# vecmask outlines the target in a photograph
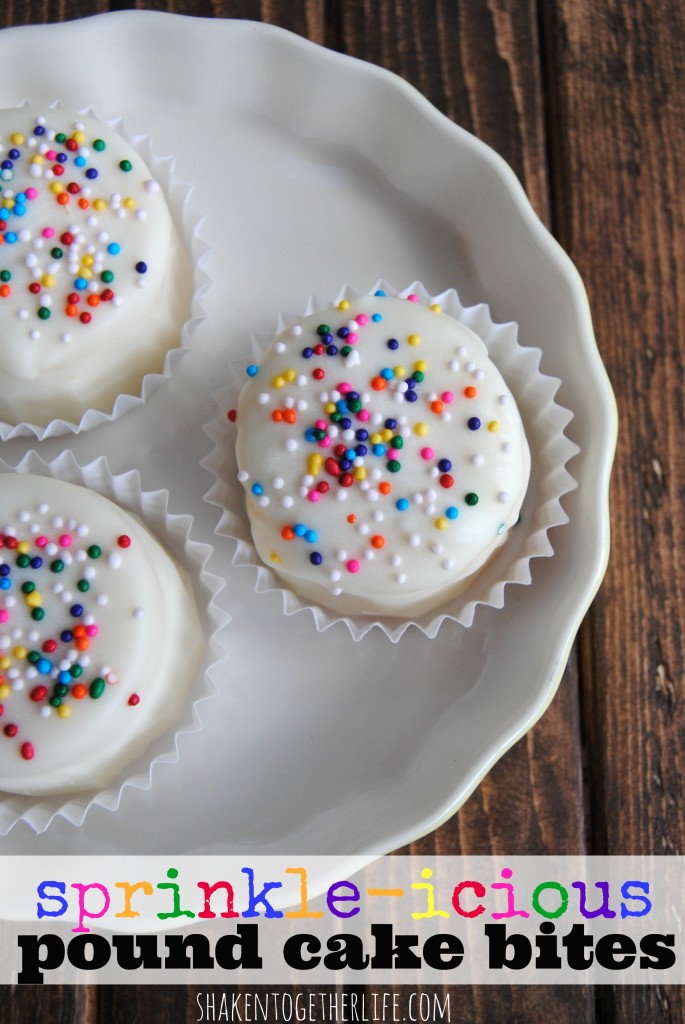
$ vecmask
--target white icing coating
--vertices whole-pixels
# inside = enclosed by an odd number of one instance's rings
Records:
[[[433,307],[385,296],[367,296],[303,318],[277,335],[257,368],[252,367],[237,408],[237,458],[255,545],[262,560],[307,600],[319,602],[345,614],[421,615],[458,593],[498,547],[518,518],[530,474],[530,452],[517,406],[481,340],[470,329]],[[295,412],[289,401],[295,387],[307,404],[305,412]],[[322,341],[320,325],[331,329]]]
[[[29,107],[0,110],[0,418],[9,423],[29,422],[40,427],[57,418],[77,422],[87,409],[110,411],[119,393],[139,393],[143,375],[161,371],[167,350],[179,344],[181,327],[188,314],[190,288],[186,260],[177,239],[163,191],[150,187],[152,174],[137,151],[115,131],[92,118],[59,109],[47,109],[43,115]]]
[[[91,490],[55,479],[18,473],[1,476],[0,498],[0,789],[26,794],[65,792],[102,786],[178,718],[205,646],[190,586],[177,565],[143,525],[118,506]],[[23,567],[16,563],[22,554],[33,563]],[[45,613],[38,621],[32,616],[36,607]]]

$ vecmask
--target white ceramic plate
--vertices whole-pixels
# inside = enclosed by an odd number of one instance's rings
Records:
[[[151,133],[157,154],[175,154],[177,177],[195,183],[193,202],[207,214],[203,235],[211,250],[207,271],[215,283],[203,302],[208,316],[194,338],[195,351],[141,409],[69,441],[80,462],[105,453],[115,473],[139,467],[143,489],[169,488],[171,511],[195,515],[195,538],[211,537],[218,515],[202,498],[212,479],[199,462],[212,446],[201,427],[216,414],[210,395],[230,379],[226,362],[249,355],[249,334],[272,331],[278,310],[299,308],[309,294],[333,295],[344,282],[365,289],[382,276],[400,287],[418,278],[434,293],[454,285],[466,303],[487,300],[496,319],[519,321],[522,341],[543,349],[542,370],[563,380],[558,400],[576,414],[568,433],[582,451],[569,467],[581,486],[563,501],[572,521],[551,533],[556,556],[534,562],[532,586],[510,588],[504,610],[479,609],[472,629],[447,624],[433,641],[412,630],[395,646],[376,633],[355,644],[343,626],[318,635],[308,616],[282,617],[278,594],[254,595],[252,573],[231,568],[232,542],[217,537],[211,570],[229,579],[222,600],[234,618],[224,635],[228,650],[217,713],[201,735],[183,737],[180,765],[159,765],[150,792],[127,791],[117,814],[94,807],[79,830],[58,818],[38,837],[21,824],[0,843],[0,852],[71,853],[299,852],[344,854],[385,852],[430,831],[455,811],[499,756],[536,721],[554,694],[579,624],[602,578],[608,551],[607,488],[615,437],[614,401],[595,345],[584,290],[572,265],[540,225],[513,174],[493,152],[447,120],[403,81],[372,66],[330,53],[280,30],[244,22],[197,20],[145,12],[124,12],[66,24],[13,29],[0,32],[1,106],[60,99],[66,106],[92,106],[102,119],[122,114],[129,133]],[[30,442],[17,439],[1,446],[6,461],[17,462]],[[54,438],[41,444],[43,458],[52,459],[67,442]]]

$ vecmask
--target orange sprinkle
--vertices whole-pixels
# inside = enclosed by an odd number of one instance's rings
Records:
[[[82,638],[87,636],[86,626],[81,625],[77,625],[73,630],[73,635],[77,638]]]
[[[371,544],[374,548],[379,549],[383,547],[385,543],[385,538],[381,535],[374,535],[371,539]]]
[[[87,199],[82,197],[78,200],[78,204],[80,208],[84,210],[88,209],[89,205],[90,205],[88,200]]]
[[[76,640],[75,644],[76,648],[80,651],[84,651],[88,650],[90,646],[90,642],[88,638],[83,638]]]
[[[357,518],[355,514],[349,514],[347,517],[347,522],[351,524],[355,523]]]
[[[381,376],[377,376],[371,379],[371,384],[372,388],[377,391],[382,391],[387,387],[387,383],[385,379]]]
[[[7,284],[5,284],[0,287],[0,297],[8,297],[11,293],[11,287]]]
[[[381,494],[386,495],[390,494],[392,489],[391,484],[386,481],[380,483],[378,489]]]
[[[95,307],[99,305],[101,300],[99,295],[95,294],[92,294],[88,297],[87,302],[91,307]]]
[[[283,413],[283,417],[286,422],[290,424],[293,424],[297,422],[297,412],[293,409],[288,409]]]
[[[85,685],[81,683],[77,683],[72,687],[71,692],[71,696],[78,700],[82,699],[87,695],[88,689]]]
[[[281,422],[283,419],[283,414],[281,410],[277,409],[272,412],[272,420],[276,422]]]
[[[69,194],[65,192],[59,194],[56,198],[57,203],[64,206],[69,203]]]
[[[66,315],[70,317],[75,317],[78,313],[78,307],[73,304],[68,304],[65,309]]]
[[[477,395],[477,388],[473,386],[468,386],[464,388],[464,393],[465,397],[470,398],[475,398]]]
[[[430,404],[431,411],[437,414],[441,414],[443,412],[444,406],[443,402],[439,400],[435,400]]]
[[[294,537],[294,532],[291,526],[286,526],[282,528],[281,533],[282,538],[288,541],[292,540]]]

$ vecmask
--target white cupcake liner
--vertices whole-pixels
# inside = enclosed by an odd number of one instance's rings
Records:
[[[122,117],[106,119],[99,118],[92,106],[78,108],[76,112],[96,119],[122,136],[143,159],[163,190],[175,229],[187,256],[192,275],[192,284],[187,319],[180,327],[178,344],[167,350],[161,371],[144,374],[137,394],[122,393],[117,396],[111,410],[86,409],[78,422],[57,418],[42,426],[27,422],[12,424],[0,419],[0,441],[21,437],[33,437],[38,440],[81,432],[118,419],[130,410],[144,404],[157,388],[172,376],[176,364],[189,349],[194,335],[206,316],[200,300],[211,283],[205,269],[209,248],[201,239],[203,215],[190,203],[193,186],[174,177],[175,158],[158,156],[154,153],[152,136],[145,134],[132,135],[127,131]],[[65,109],[61,101],[57,100],[47,105],[47,109]],[[24,100],[18,107],[33,107],[31,100]]]
[[[87,487],[109,499],[138,517],[186,572],[190,580],[204,634],[207,642],[204,656],[188,691],[182,715],[173,727],[152,741],[142,753],[127,764],[107,785],[96,790],[43,796],[0,793],[0,835],[5,835],[21,820],[36,833],[43,833],[57,815],[76,826],[82,825],[92,805],[116,812],[126,788],[149,790],[153,783],[153,775],[161,764],[176,764],[179,760],[179,737],[202,730],[202,703],[211,699],[217,692],[216,667],[225,654],[218,635],[231,617],[217,605],[216,598],[225,585],[225,581],[206,570],[213,548],[190,537],[194,517],[168,513],[168,490],[142,491],[138,470],[114,475],[103,455],[85,466],[80,466],[70,450],[62,453],[48,464],[35,451],[29,451],[15,467],[0,459],[0,472],[30,473],[55,478]]]
[[[204,428],[214,441],[214,450],[201,462],[216,478],[204,499],[222,509],[216,534],[236,541],[233,565],[256,570],[256,592],[280,591],[286,616],[309,610],[320,633],[340,621],[346,624],[354,640],[359,641],[373,628],[378,628],[393,642],[397,642],[412,624],[432,639],[446,620],[471,627],[478,604],[502,609],[508,584],[531,584],[530,561],[554,554],[548,531],[569,521],[560,499],[578,485],[565,466],[580,450],[563,432],[574,415],[554,400],[561,382],[540,372],[541,349],[520,346],[516,323],[495,323],[486,304],[464,307],[454,289],[432,296],[419,281],[399,292],[382,279],[368,293],[381,289],[388,295],[405,298],[414,292],[424,304],[440,303],[444,312],[473,330],[484,341],[490,357],[501,373],[517,402],[531,451],[531,475],[520,519],[505,541],[458,595],[446,599],[443,606],[418,617],[397,618],[368,615],[344,615],[302,599],[260,560],[252,540],[242,484],[238,483],[235,450],[235,428],[227,419],[226,411],[236,406],[244,381],[244,365],[231,367],[233,383],[214,396],[223,413]],[[279,316],[278,331],[303,316],[333,308],[341,299],[355,299],[364,293],[346,285],[333,301],[311,297],[303,313]],[[258,363],[273,336],[262,339],[253,338],[254,362]]]

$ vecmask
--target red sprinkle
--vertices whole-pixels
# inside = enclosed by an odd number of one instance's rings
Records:
[[[3,731],[5,735],[11,738],[15,736],[18,731],[18,727],[14,723],[10,723],[4,727]]]
[[[34,758],[35,752],[33,745],[29,742],[25,742],[21,747],[21,756],[26,760],[30,760]]]
[[[130,547],[131,543],[131,538],[127,535],[120,535],[117,540],[118,546],[122,548],[126,548]]]
[[[237,415],[237,411],[236,409],[232,409],[228,411],[227,416],[228,420],[232,423],[236,421]]]
[[[129,698],[128,702],[129,706],[137,706],[140,702],[140,696],[134,692]]]
[[[46,686],[42,685],[36,685],[30,692],[30,699],[37,703],[42,701],[46,696],[48,691]]]
[[[313,371],[312,375],[315,380],[322,380],[325,376],[325,371],[321,368],[317,368]]]

